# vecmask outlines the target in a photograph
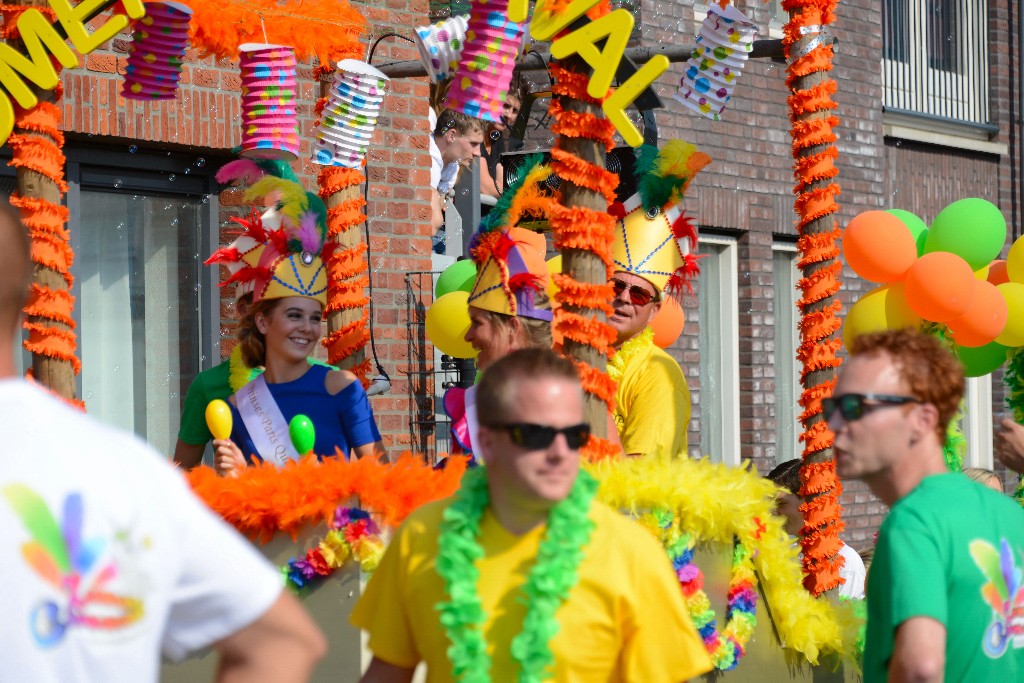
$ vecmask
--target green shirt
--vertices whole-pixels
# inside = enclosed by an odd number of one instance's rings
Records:
[[[912,492],[895,504],[882,525],[867,582],[868,618],[864,665],[864,682],[886,681],[897,627],[911,617],[931,617],[946,626],[945,682],[1024,681],[1024,511],[1012,500],[959,474],[941,474],[925,478]]]

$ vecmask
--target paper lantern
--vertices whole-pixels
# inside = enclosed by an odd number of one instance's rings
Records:
[[[368,145],[375,129],[389,79],[381,72],[367,63],[351,59],[339,61],[325,106],[314,128],[314,148],[310,160],[320,165],[360,168],[363,164]]]
[[[125,99],[146,100],[166,100],[175,98],[185,53],[188,44],[189,26],[192,15],[192,9],[176,2],[145,2],[146,16],[133,23],[132,41],[129,47],[126,70],[121,94]]]
[[[242,89],[242,132],[241,157],[286,160],[290,161],[297,158],[299,149],[299,131],[295,111],[295,103],[297,90],[295,53],[291,47],[271,44],[248,43],[240,46],[240,70]]]
[[[446,98],[445,106],[459,112],[491,122],[501,121],[502,110],[523,36],[523,25],[508,20],[508,0],[475,0],[471,7],[464,46],[459,65]]]
[[[735,84],[743,69],[757,33],[756,25],[731,4],[724,9],[712,2],[696,40],[697,45],[690,58],[679,87],[673,97],[678,101],[705,117],[718,121],[731,97]]]
[[[415,41],[419,50],[422,63],[431,82],[435,84],[446,79],[456,71],[465,43],[469,16],[464,14],[450,17],[435,24],[416,28]]]

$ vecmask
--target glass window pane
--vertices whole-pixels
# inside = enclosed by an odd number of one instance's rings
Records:
[[[797,438],[800,432],[797,418],[800,410],[797,402],[799,398],[799,375],[795,357],[799,341],[796,304],[797,298],[796,284],[798,277],[795,251],[775,250],[773,254],[775,329],[774,362],[775,366],[775,414],[776,436],[776,462],[780,464],[801,456]]]
[[[699,252],[704,257],[700,260],[701,272],[699,279],[699,347],[701,352],[699,393],[693,402],[695,411],[699,405],[700,454],[720,463],[723,458],[725,421],[723,413],[724,397],[723,355],[726,351],[722,338],[723,322],[722,297],[730,295],[721,289],[724,245],[701,242]]]
[[[172,453],[180,419],[181,397],[200,367],[199,289],[199,242],[202,225],[201,199],[107,192],[83,188],[81,195],[79,246],[74,269],[79,287],[79,339],[82,361],[81,393],[90,414],[110,424],[134,431],[163,453]]]

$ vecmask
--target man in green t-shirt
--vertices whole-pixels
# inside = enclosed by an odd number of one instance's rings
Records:
[[[946,430],[957,411],[965,388],[961,364],[933,338],[908,329],[857,336],[832,396],[822,400],[823,413],[835,435],[835,463],[841,478],[862,480],[891,511],[883,523],[867,580],[868,628],[864,659],[864,681],[1024,681],[1024,511],[1008,498],[947,469],[943,453]]]

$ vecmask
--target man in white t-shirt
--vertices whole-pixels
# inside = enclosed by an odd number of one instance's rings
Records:
[[[801,463],[800,459],[794,459],[777,466],[766,476],[783,490],[777,498],[777,513],[786,519],[785,530],[793,537],[799,538],[804,522],[802,513],[799,508],[802,500],[799,494],[800,484],[799,474]],[[844,581],[838,588],[839,596],[846,598],[864,598],[865,592],[866,569],[863,561],[855,549],[842,542],[839,553],[844,560],[844,566],[839,571],[839,575]]]
[[[305,681],[325,649],[325,640],[294,597],[283,591],[279,574],[252,546],[206,508],[191,492],[181,476],[152,449],[132,435],[101,425],[39,387],[15,376],[13,358],[15,332],[28,290],[30,270],[28,234],[6,205],[0,210],[0,345],[0,530],[0,637],[3,647],[1,679],[15,681],[157,681],[161,653],[172,660],[211,646],[221,654],[218,681]]]

